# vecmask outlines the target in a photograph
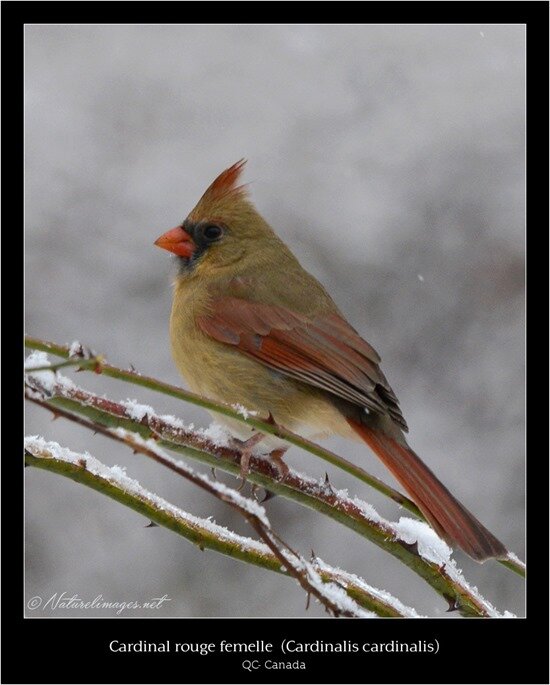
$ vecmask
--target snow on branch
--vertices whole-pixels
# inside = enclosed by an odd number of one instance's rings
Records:
[[[102,492],[137,511],[156,523],[172,529],[198,545],[201,549],[208,548],[265,568],[297,578],[303,588],[318,598],[332,614],[359,617],[391,616],[406,617],[419,617],[415,610],[405,605],[389,593],[374,588],[358,577],[335,568],[318,559],[308,562],[294,552],[273,532],[262,507],[253,500],[249,500],[230,488],[219,488],[219,484],[196,472],[181,462],[175,461],[154,443],[118,428],[116,438],[128,444],[136,451],[142,451],[186,477],[210,492],[235,508],[269,541],[263,542],[239,535],[212,521],[194,516],[144,488],[119,466],[108,467],[88,453],[77,453],[37,436],[30,436],[25,439],[26,462],[30,465],[54,471]]]
[[[417,506],[406,496],[355,464],[275,423],[261,419],[250,409],[237,405],[232,406],[217,402],[137,372],[133,367],[127,370],[108,364],[102,355],[96,355],[88,348],[76,341],[69,345],[60,345],[25,335],[25,345],[30,349],[44,352],[64,358],[66,361],[49,366],[49,370],[54,372],[63,367],[72,366],[80,370],[92,371],[173,397],[239,421],[266,434],[274,435],[313,454],[347,472],[379,491],[416,515],[423,517]],[[74,355],[75,349],[79,354]]]
[[[76,340],[70,345],[61,345],[29,336],[25,336],[25,345],[30,349],[49,353],[67,360],[56,365],[51,365],[51,372],[66,366],[74,366],[81,370],[87,370],[152,390],[170,396],[235,419],[255,428],[263,433],[275,435],[315,455],[357,478],[396,502],[419,518],[425,519],[417,506],[406,496],[356,465],[326,449],[272,422],[260,420],[255,412],[240,405],[230,406],[218,403],[157,379],[145,376],[139,373],[132,367],[128,370],[122,369],[107,363],[102,355],[98,355]],[[502,565],[524,578],[526,574],[526,566],[515,554],[509,553],[508,558],[496,560]]]
[[[279,481],[279,470],[268,460],[258,455],[251,459],[248,479],[254,483],[323,513],[361,534],[398,558],[429,583],[449,604],[449,610],[457,610],[464,615],[504,617],[509,613],[501,614],[472,587],[464,579],[454,560],[450,558],[450,550],[426,523],[403,518],[396,525],[382,519],[372,507],[356,497],[350,498],[346,491],[334,490],[327,479],[321,482],[291,469],[283,482]],[[152,407],[130,400],[119,402],[95,395],[75,386],[72,381],[61,376],[43,353],[35,352],[28,361],[26,393],[29,399],[47,407],[55,413],[62,413],[61,408],[69,410],[67,418],[76,419],[75,414],[84,415],[96,425],[124,428],[139,434],[145,439],[154,437],[160,445],[231,473],[238,473],[242,453],[229,443],[227,431],[216,424],[205,430],[197,429],[172,416],[158,416]],[[504,563],[516,571],[523,563],[512,557]],[[88,355],[84,361],[97,371],[98,358]],[[31,346],[50,348],[53,344],[30,340],[26,342]],[[54,353],[66,356],[66,349],[55,346]],[[111,375],[133,373],[114,368]],[[147,388],[150,382],[164,384],[147,378]]]
[[[400,559],[430,583],[447,601],[451,610],[458,610],[465,615],[498,616],[498,612],[476,592],[472,591],[449,556],[451,552],[427,524],[418,523],[420,527],[417,532],[424,530],[424,544],[417,544],[403,524],[404,534],[400,533],[399,524],[393,524],[381,518],[372,506],[355,497],[349,498],[346,491],[335,491],[327,480],[321,482],[290,469],[283,484],[277,480],[279,474],[271,462],[258,456],[251,459],[249,479],[273,491],[296,500],[333,517],[374,542]],[[157,438],[151,444],[158,444],[173,449],[192,449],[191,456],[234,473],[238,471],[241,455],[238,449],[227,447],[204,436],[212,431],[195,431],[173,417],[159,417],[148,405],[139,405],[134,401],[118,403],[76,387],[58,374],[58,383],[49,381],[47,389],[50,404],[57,398],[64,402],[63,407],[46,404],[53,412],[96,430],[107,425],[116,435],[134,435],[136,439]],[[31,375],[26,379],[31,401],[44,405],[44,400],[39,397],[42,380]],[[75,402],[70,407],[71,411],[82,409],[91,422],[66,411],[67,402]],[[203,457],[208,454],[215,459],[211,462]],[[431,548],[440,550],[437,556]],[[114,417],[122,423],[113,423]],[[224,460],[228,455],[230,462]],[[228,462],[233,468],[227,468]]]

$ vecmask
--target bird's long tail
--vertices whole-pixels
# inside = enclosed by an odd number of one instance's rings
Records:
[[[475,560],[482,562],[490,558],[499,558],[506,557],[508,553],[504,545],[483,526],[446,488],[433,473],[409,447],[402,444],[382,430],[365,425],[352,419],[347,419],[350,425],[369,446],[393,474],[417,505],[437,533],[453,547],[458,547]]]

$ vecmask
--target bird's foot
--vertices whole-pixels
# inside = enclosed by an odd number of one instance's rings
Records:
[[[256,433],[247,440],[243,441],[236,438],[232,438],[232,443],[241,451],[240,466],[240,477],[242,482],[238,489],[239,491],[243,488],[246,481],[246,477],[250,470],[249,463],[250,465],[250,459],[257,444],[263,440],[265,436],[261,433]]]
[[[289,468],[283,460],[282,458],[289,447],[284,448],[275,449],[268,455],[268,458],[276,469],[278,473],[277,478],[278,482],[284,482],[288,476]],[[265,494],[262,500],[257,498],[260,503],[263,504],[278,495],[276,493],[264,487]],[[253,485],[253,495],[257,497],[257,493],[260,487],[256,485]]]
[[[278,472],[277,480],[284,482],[289,472],[289,468],[287,464],[283,461],[283,457],[289,447],[285,447],[283,448],[279,448],[272,450],[268,456],[269,460],[273,463]]]

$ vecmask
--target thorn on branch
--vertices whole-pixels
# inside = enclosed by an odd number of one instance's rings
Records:
[[[447,613],[452,612],[459,610],[460,606],[458,599],[456,597],[452,597],[446,594],[443,594],[443,596],[448,603],[449,607],[446,611]]]
[[[397,542],[403,547],[410,552],[417,555],[419,554],[418,545],[418,541],[414,541],[413,543],[408,543],[402,539],[398,539]]]
[[[289,472],[289,468],[287,464],[283,461],[283,457],[288,449],[288,446],[283,448],[277,448],[273,450],[269,453],[268,457],[271,462],[275,467],[277,471],[277,480],[280,482],[284,482],[287,477]]]
[[[262,504],[276,497],[278,495],[274,492],[264,488],[265,493],[264,498],[259,502]]]
[[[327,472],[325,472],[325,476],[324,481],[322,485],[322,489],[324,493],[324,494],[333,495],[333,496],[336,494],[330,482],[329,477]]]

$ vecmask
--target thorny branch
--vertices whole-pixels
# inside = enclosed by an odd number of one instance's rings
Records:
[[[195,473],[181,462],[177,462],[166,454],[151,441],[146,442],[138,436],[121,429],[114,431],[81,419],[80,423],[109,438],[127,445],[134,451],[142,454],[166,467],[223,502],[241,514],[252,527],[290,575],[295,578],[308,595],[316,597],[329,613],[336,617],[361,617],[367,615],[345,592],[342,588],[331,583],[325,585],[319,575],[308,562],[295,552],[273,531],[263,508],[255,501],[242,496],[234,490],[211,480],[207,476]],[[334,597],[334,587],[346,596],[345,602]],[[87,463],[84,456],[83,464]]]
[[[252,415],[245,415],[231,407],[217,403],[156,379],[141,375],[134,370],[124,370],[106,363],[103,356],[94,354],[88,347],[76,342],[68,347],[29,336],[25,336],[25,344],[28,348],[47,352],[66,359],[83,370],[90,370],[189,402],[196,405],[235,419],[265,433],[275,435],[323,459],[354,476],[393,500],[423,520],[423,515],[412,501],[401,493],[352,463],[324,448],[295,434],[272,422],[264,421]],[[496,560],[502,565],[524,578],[526,573],[526,565],[515,555],[511,552],[508,558]]]
[[[209,549],[277,573],[289,575],[278,558],[261,542],[236,534],[209,520],[201,519],[186,512],[141,487],[138,482],[123,475],[122,481],[119,468],[115,478],[114,469],[102,464],[88,454],[78,454],[42,439],[30,437],[25,440],[25,463],[63,476],[94,489],[145,516],[155,525],[163,526],[184,537],[198,546],[201,550]],[[336,569],[314,556],[310,563],[323,582],[337,584],[362,607],[382,617],[420,617],[415,610],[405,605],[385,591],[379,590],[367,584],[363,579],[340,569]]]
[[[175,386],[141,374],[133,370],[127,370],[108,364],[102,355],[96,355],[88,348],[79,343],[69,346],[65,346],[35,338],[26,335],[24,344],[30,349],[43,351],[69,360],[71,366],[76,366],[81,370],[91,370],[97,373],[137,385],[193,404],[200,407],[237,420],[265,434],[274,435],[313,454],[347,472],[384,494],[422,519],[423,517],[420,511],[412,501],[403,494],[361,468],[336,454],[288,430],[272,421],[259,419],[254,412],[244,413],[228,405],[218,403]]]
[[[250,480],[329,515],[364,535],[411,567],[448,601],[451,608],[465,615],[484,616],[499,615],[479,594],[472,591],[451,563],[437,563],[421,556],[417,547],[402,540],[397,527],[382,519],[358,499],[352,500],[335,490],[326,482],[320,483],[291,470],[283,483],[277,481],[278,472],[267,460],[256,457],[251,460]],[[238,449],[221,446],[193,431],[183,428],[171,417],[159,417],[149,408],[142,405],[139,414],[144,413],[138,424],[128,407],[78,388],[68,379],[59,376],[54,382],[52,374],[47,374],[47,392],[41,387],[40,378],[33,376],[34,368],[27,377],[27,394],[31,400],[49,408],[52,412],[65,416],[96,430],[97,426],[119,427],[137,432],[144,438],[155,437],[160,445],[176,451],[183,451],[196,458],[231,472],[237,472],[241,454]],[[82,413],[91,419],[91,423],[73,415],[75,411]],[[49,400],[36,395],[48,392]]]

